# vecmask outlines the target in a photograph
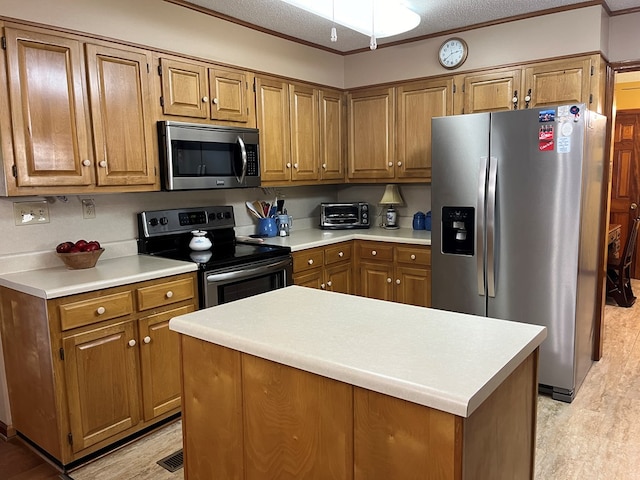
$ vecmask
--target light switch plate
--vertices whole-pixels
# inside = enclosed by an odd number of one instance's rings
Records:
[[[41,201],[23,202],[13,202],[15,225],[22,226],[49,223],[50,221],[48,204],[46,200]]]

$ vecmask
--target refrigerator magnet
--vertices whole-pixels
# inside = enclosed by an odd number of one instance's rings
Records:
[[[553,139],[554,135],[554,127],[551,125],[544,125],[539,127],[539,132],[538,139],[541,140],[548,140]]]
[[[557,144],[557,152],[560,153],[570,153],[571,149],[570,137],[562,137],[558,139]]]
[[[573,131],[573,127],[571,123],[563,123],[561,127],[561,132],[562,136],[567,137],[571,135]]]
[[[551,122],[555,121],[555,110],[541,110],[539,113],[539,122],[543,123],[544,122]]]
[[[553,151],[554,149],[554,141],[552,140],[541,140],[543,141],[539,141],[539,151]]]

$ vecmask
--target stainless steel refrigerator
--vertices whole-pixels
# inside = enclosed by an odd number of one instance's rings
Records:
[[[597,282],[602,187],[604,167],[605,117],[588,111],[583,103],[525,110],[440,117],[432,119],[432,307],[442,309],[546,326],[549,334],[539,350],[539,390],[549,392],[555,399],[571,402],[591,366],[597,295],[601,292]]]

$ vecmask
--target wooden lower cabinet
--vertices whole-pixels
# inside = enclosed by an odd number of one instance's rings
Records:
[[[462,417],[253,356],[181,334],[183,383],[183,423],[185,478],[196,479],[292,480],[301,478],[323,480],[386,480],[390,479],[447,480],[483,479],[490,480],[533,479],[534,464],[537,381],[537,350],[525,359],[469,417]],[[202,408],[206,404],[216,408]]]
[[[191,273],[48,300],[6,288],[0,288],[0,316],[2,320],[2,337],[12,418],[14,428],[64,466],[179,412],[181,405],[181,386],[179,364],[179,336],[168,328],[169,318],[196,310],[198,298],[195,273]]]
[[[427,307],[431,306],[431,262],[430,247],[426,246],[399,244],[393,244],[385,242],[358,240],[356,244],[356,277],[359,278],[357,294],[366,297]]]
[[[293,276],[294,284],[308,287],[349,294],[354,293],[353,283],[352,250],[352,242],[348,241],[333,245],[308,249],[293,253]]]

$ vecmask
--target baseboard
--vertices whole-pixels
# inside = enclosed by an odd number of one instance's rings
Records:
[[[0,421],[0,436],[2,436],[4,440],[11,438],[16,436],[16,429],[11,426],[7,426],[4,422]]]

